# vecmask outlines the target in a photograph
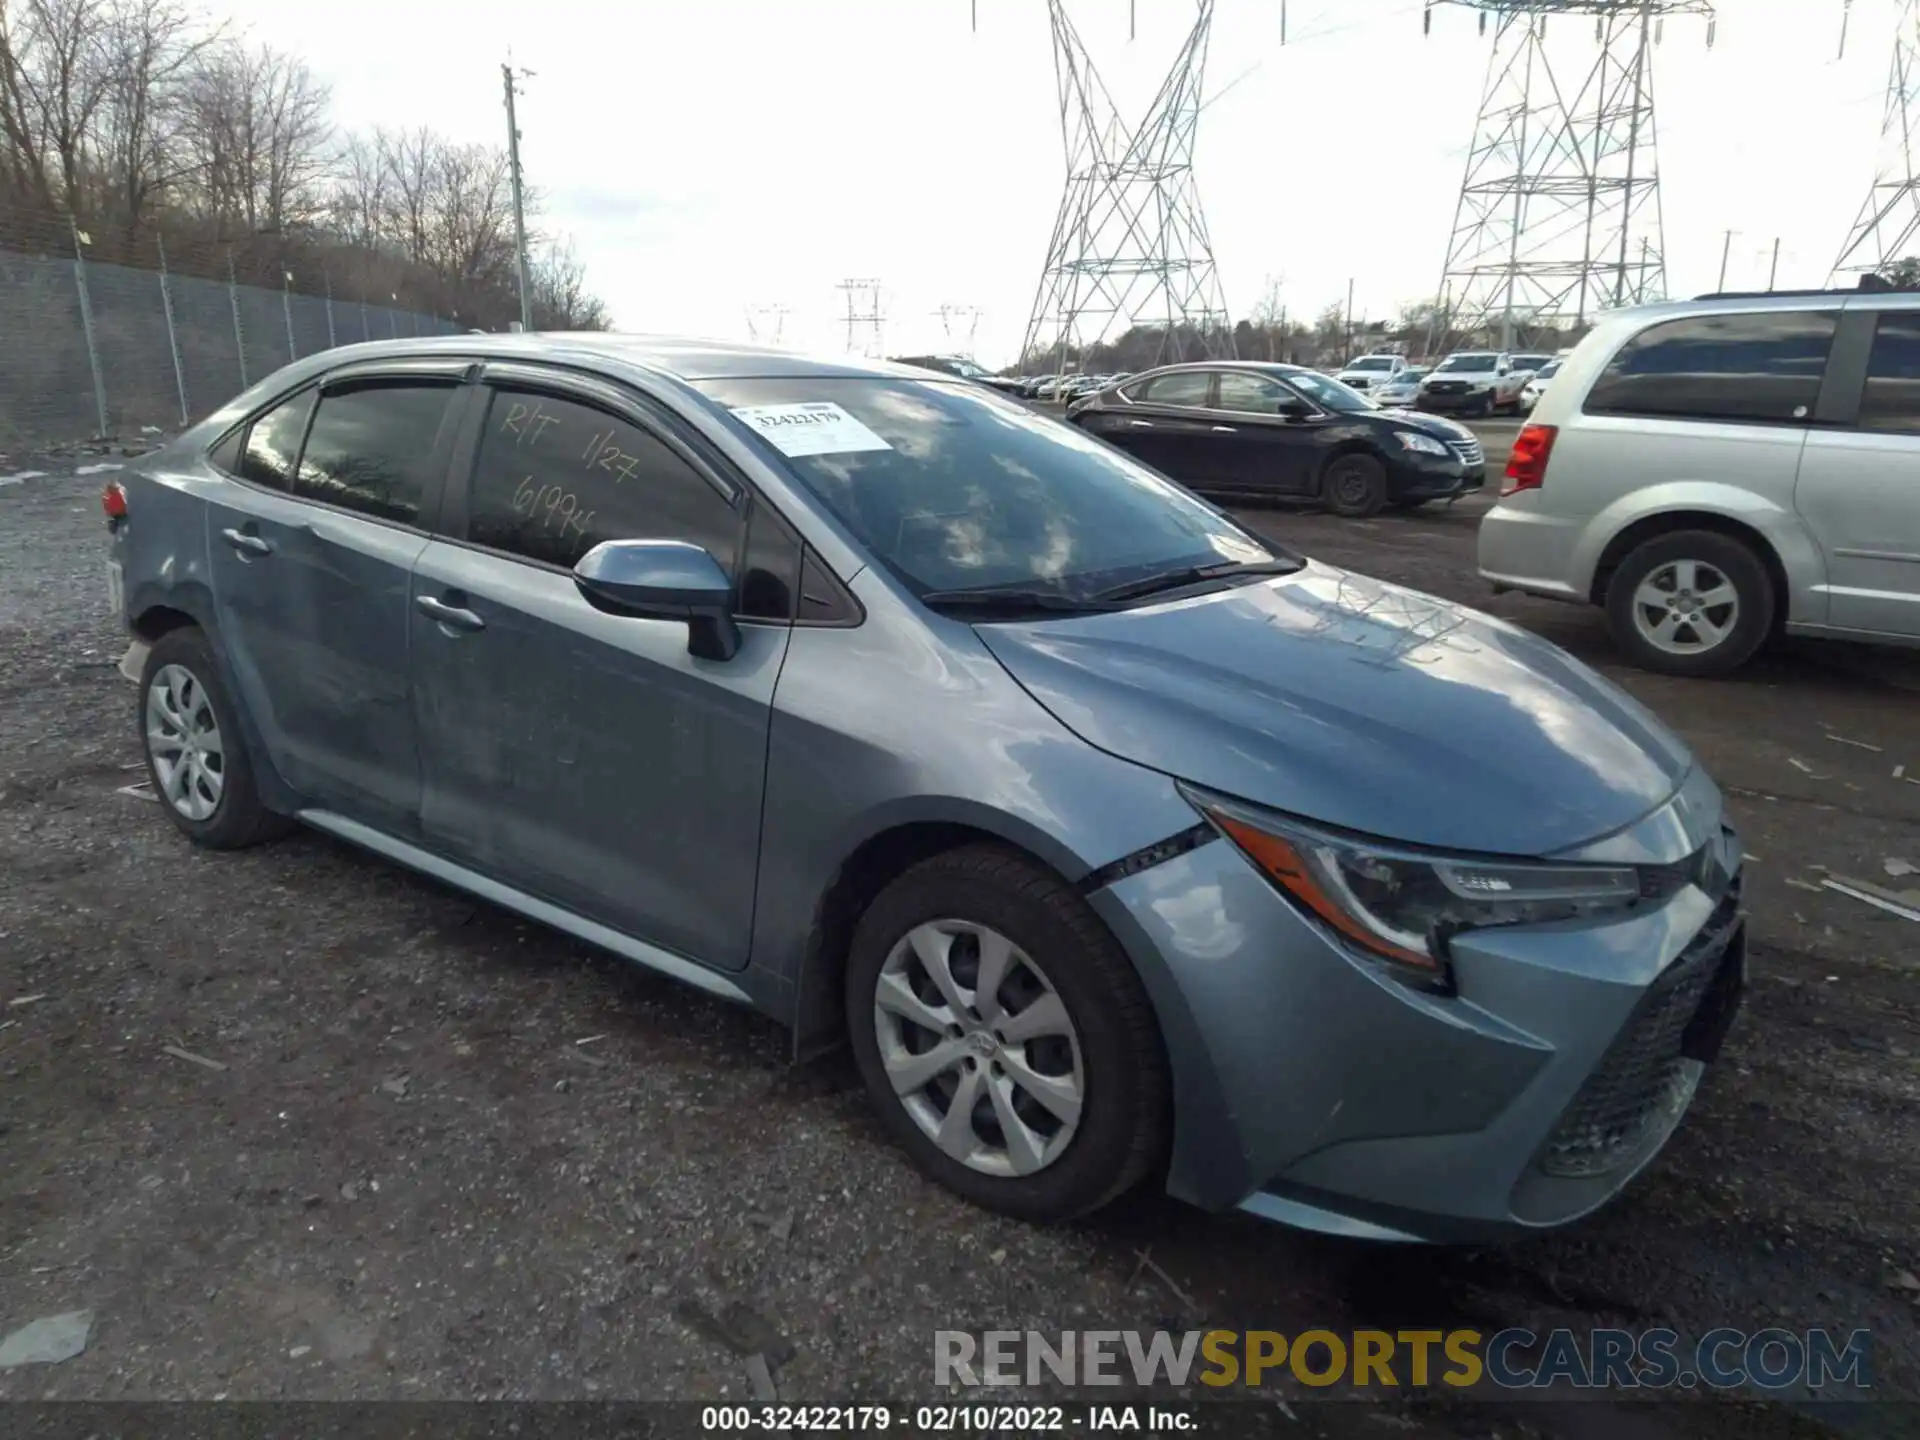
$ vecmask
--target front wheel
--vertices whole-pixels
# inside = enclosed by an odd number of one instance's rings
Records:
[[[1322,481],[1322,492],[1328,506],[1335,514],[1349,518],[1366,518],[1376,514],[1387,505],[1389,498],[1386,469],[1379,460],[1370,455],[1357,453],[1338,457],[1328,467]]]
[[[847,969],[846,1016],[857,1066],[889,1130],[924,1172],[975,1204],[1031,1221],[1058,1221],[1097,1210],[1133,1187],[1164,1159],[1170,1133],[1170,1084],[1155,1017],[1139,978],[1116,942],[1074,889],[1024,855],[992,844],[950,851],[913,867],[878,896],[857,925]]]
[[[1667,674],[1704,678],[1727,674],[1749,659],[1771,632],[1776,603],[1771,580],[1760,557],[1742,541],[1713,531],[1684,531],[1661,535],[1638,546],[1626,556],[1609,580],[1604,601],[1611,634],[1628,659],[1641,668]]]

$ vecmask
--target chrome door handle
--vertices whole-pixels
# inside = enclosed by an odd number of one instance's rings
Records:
[[[1215,425],[1211,427],[1213,433],[1230,434],[1237,433],[1236,427],[1221,425]]]
[[[223,539],[238,552],[261,556],[269,555],[272,551],[271,544],[258,535],[245,532],[235,528],[227,528],[221,532]]]
[[[452,605],[428,595],[421,595],[414,598],[417,609],[444,627],[462,632],[476,632],[485,629],[485,620],[472,610]]]
[[[1137,419],[1133,419],[1129,421],[1130,428],[1153,428],[1152,423],[1144,420]]]

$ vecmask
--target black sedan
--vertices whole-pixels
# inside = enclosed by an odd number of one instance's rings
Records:
[[[1318,372],[1288,365],[1221,361],[1180,364],[1144,372],[1072,404],[1066,418],[1198,492],[1226,497],[1317,500],[1342,516],[1366,517],[1386,508],[1408,509],[1431,500],[1455,498],[1485,485],[1484,454],[1479,440],[1466,427],[1442,417],[1381,408],[1359,393]]]

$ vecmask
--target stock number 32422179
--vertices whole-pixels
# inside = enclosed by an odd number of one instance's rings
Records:
[[[703,1407],[701,1422],[704,1431],[776,1432],[781,1431],[898,1431],[907,1435],[955,1433],[1030,1433],[1062,1430],[1067,1426],[1064,1407],[1052,1405],[1019,1406],[946,1404],[918,1406],[912,1410],[881,1405],[780,1405]]]

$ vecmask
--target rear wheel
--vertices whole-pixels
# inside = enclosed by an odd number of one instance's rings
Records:
[[[202,630],[186,626],[163,635],[150,649],[141,677],[139,711],[144,753],[154,790],[172,822],[195,843],[213,849],[241,848],[287,833],[294,822],[268,811],[260,801],[254,770],[235,711],[227,695],[212,644]]]
[[[1727,674],[1749,659],[1771,632],[1776,605],[1772,582],[1760,557],[1743,541],[1712,531],[1680,531],[1656,537],[1631,550],[1609,579],[1604,601],[1610,629],[1617,645],[1635,666],[1662,673],[1703,678]]]
[[[938,855],[906,872],[874,901],[856,928],[846,978],[846,1018],[858,1067],[890,1132],[925,1172],[972,1202],[1028,1220],[1057,1221],[1096,1210],[1136,1185],[1163,1159],[1170,1132],[1170,1087],[1153,1009],[1129,961],[1077,892],[1035,862],[1013,850],[981,844]]]
[[[1379,460],[1370,455],[1356,453],[1338,457],[1330,463],[1322,478],[1322,495],[1329,508],[1336,514],[1350,518],[1365,518],[1377,514],[1389,501],[1386,470]]]

